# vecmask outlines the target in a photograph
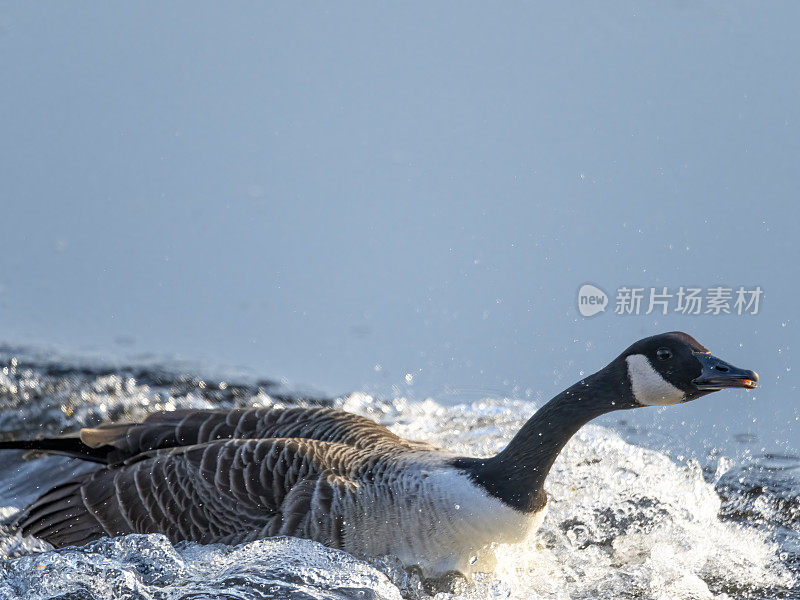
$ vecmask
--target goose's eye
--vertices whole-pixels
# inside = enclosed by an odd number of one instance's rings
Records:
[[[662,360],[668,360],[672,358],[672,353],[669,349],[665,348],[662,348],[658,349],[656,354],[659,359]]]

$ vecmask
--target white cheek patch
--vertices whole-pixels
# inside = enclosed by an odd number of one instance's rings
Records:
[[[641,354],[627,356],[626,361],[628,368],[628,373],[633,393],[637,402],[643,405],[652,406],[663,406],[677,404],[685,400],[685,394],[679,389],[664,379],[652,366],[647,357]]]

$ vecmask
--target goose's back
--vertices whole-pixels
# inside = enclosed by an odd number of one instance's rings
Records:
[[[325,407],[281,409],[253,408],[230,410],[183,410],[153,413],[140,423],[111,423],[81,430],[80,440],[91,448],[105,448],[107,463],[122,462],[144,452],[160,449],[194,445],[226,439],[258,439],[297,438],[317,440],[382,451],[394,449],[431,448],[428,444],[406,440],[394,434],[385,427],[368,418],[344,411]]]

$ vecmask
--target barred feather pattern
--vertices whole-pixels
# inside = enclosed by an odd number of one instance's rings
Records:
[[[433,448],[428,444],[404,440],[370,419],[340,410],[319,407],[278,409],[258,408],[231,410],[184,410],[154,413],[141,423],[111,423],[81,430],[80,439],[90,447],[108,446],[108,463],[120,462],[147,451],[180,446],[186,446],[227,439],[301,438],[340,443],[359,448],[379,448],[387,445],[408,448]]]

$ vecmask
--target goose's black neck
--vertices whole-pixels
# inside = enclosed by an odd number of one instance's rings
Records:
[[[466,471],[475,482],[508,505],[525,512],[538,511],[547,502],[542,485],[556,458],[569,439],[584,425],[598,416],[619,409],[632,408],[636,405],[630,402],[630,390],[625,369],[615,362],[600,371],[584,379],[557,395],[540,409],[527,421],[505,449],[495,456],[487,459],[461,458],[456,461],[456,466]]]

